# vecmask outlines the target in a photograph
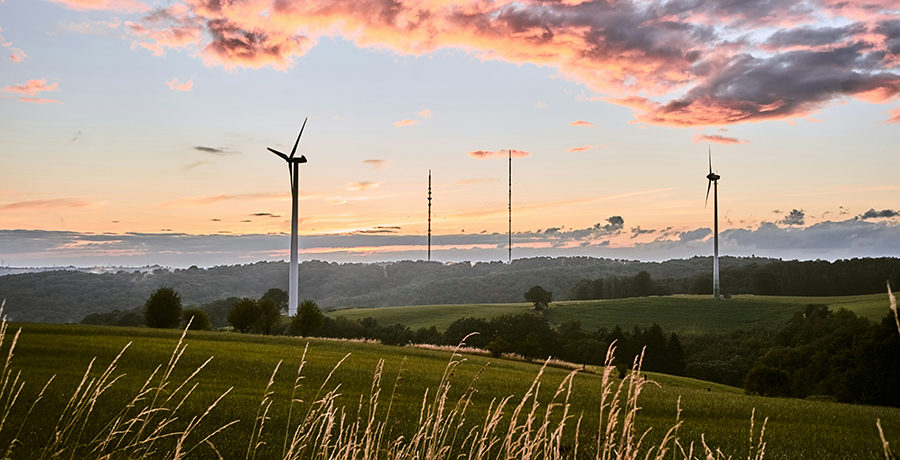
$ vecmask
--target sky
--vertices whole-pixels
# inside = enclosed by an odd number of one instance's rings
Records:
[[[718,180],[720,246],[722,254],[808,260],[900,255],[900,0],[168,0],[0,0],[0,264],[13,266],[90,265],[212,266],[288,259],[291,189],[284,162],[265,148],[289,151],[308,116],[298,153],[307,157],[299,176],[300,258],[345,262],[427,259],[429,171],[432,176],[432,259],[446,262],[508,260],[509,155],[512,150],[512,257],[577,256],[662,260],[712,254],[713,205],[706,204],[710,155]]]

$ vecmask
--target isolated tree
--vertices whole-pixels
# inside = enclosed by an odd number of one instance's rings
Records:
[[[265,335],[269,335],[274,332],[281,320],[281,310],[275,300],[264,296],[257,303],[260,315],[256,327],[257,331]]]
[[[227,315],[227,321],[239,332],[244,333],[249,331],[260,321],[261,313],[257,300],[250,298],[243,298],[232,306]]]
[[[196,307],[190,307],[183,309],[182,316],[183,324],[186,325],[190,324],[189,327],[190,330],[210,330],[210,315],[205,311]]]
[[[262,299],[270,299],[276,303],[280,311],[287,313],[289,312],[289,294],[284,290],[277,288],[270,288],[262,297]]]
[[[150,295],[145,304],[144,315],[147,326],[154,328],[172,328],[176,327],[180,324],[182,309],[182,305],[180,296],[172,287],[160,287]]]
[[[316,332],[321,326],[324,320],[324,315],[319,308],[317,304],[314,300],[305,299],[301,303],[296,314],[292,318],[292,326],[302,337],[306,337]]]
[[[547,308],[552,300],[552,293],[544,290],[541,286],[537,285],[532,287],[529,291],[524,294],[525,300],[534,304],[534,310],[541,311]]]

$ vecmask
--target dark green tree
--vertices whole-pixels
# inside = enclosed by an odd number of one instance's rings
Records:
[[[145,304],[144,314],[147,326],[154,328],[173,328],[179,325],[181,318],[181,313],[182,307],[180,295],[171,287],[160,287],[150,295]]]
[[[277,288],[270,288],[262,297],[262,299],[270,299],[275,302],[279,309],[285,313],[289,313],[289,294],[285,291],[281,289]]]
[[[495,358],[499,358],[503,353],[507,351],[510,345],[503,337],[498,335],[488,344],[486,348],[491,354]]]
[[[306,337],[316,332],[321,327],[324,320],[324,315],[319,308],[317,304],[314,300],[306,299],[301,302],[296,314],[292,318],[291,323],[293,327],[302,337]]]
[[[536,285],[531,288],[524,295],[525,300],[534,304],[534,310],[541,311],[549,307],[549,303],[552,302],[552,293],[545,290],[540,286]]]
[[[194,307],[184,308],[182,312],[183,324],[186,325],[190,323],[189,330],[210,330],[210,318],[207,312],[199,308]]]
[[[256,302],[259,310],[260,316],[256,326],[257,331],[265,335],[269,335],[273,333],[280,323],[282,310],[273,298],[268,298],[264,296]]]
[[[228,322],[239,332],[243,333],[248,332],[260,321],[261,313],[257,300],[250,298],[243,298],[232,306],[228,313],[227,318]]]

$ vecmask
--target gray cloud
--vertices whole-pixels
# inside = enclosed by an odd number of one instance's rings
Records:
[[[236,151],[232,151],[227,148],[217,148],[205,146],[196,146],[192,148],[195,150],[220,156],[224,156],[238,153],[240,153]]]
[[[651,234],[656,233],[656,230],[651,229],[645,230],[646,229],[642,229],[638,226],[631,229],[631,233],[632,233],[631,239],[637,238],[639,236],[645,234]]]
[[[794,209],[784,217],[779,223],[790,226],[794,226],[795,225],[800,226],[804,225],[805,221],[805,213],[802,209],[798,210]]]
[[[891,209],[887,209],[880,211],[876,211],[874,208],[857,217],[863,219],[886,218],[896,217],[896,216],[900,215],[900,212]]]
[[[683,242],[687,242],[692,241],[701,240],[712,233],[712,230],[708,228],[699,228],[694,230],[682,232],[678,234],[679,241]]]
[[[152,233],[98,234],[34,230],[0,230],[0,256],[11,266],[100,265],[138,266],[157,264],[177,267],[222,265],[288,259],[289,236],[285,234],[252,235]],[[900,224],[887,220],[876,222],[854,218],[844,221],[819,223],[806,227],[781,227],[773,223],[765,223],[754,229],[730,229],[720,233],[720,254],[738,256],[752,255],[788,259],[817,259],[832,260],[840,258],[900,256]],[[703,239],[711,232],[707,227],[674,234],[673,239],[661,239],[628,247],[613,247],[609,239],[596,240],[594,226],[587,229],[514,233],[513,238],[513,257],[558,256],[588,256],[648,260],[663,260],[712,254],[712,241]],[[301,236],[302,260],[318,259],[339,262],[369,262],[425,258],[425,235],[403,235],[391,232]],[[506,259],[506,234],[494,233],[433,235],[433,259],[447,261],[482,261]],[[378,247],[379,251],[362,253],[353,249],[360,247]],[[529,248],[525,243],[544,243],[542,247]]]

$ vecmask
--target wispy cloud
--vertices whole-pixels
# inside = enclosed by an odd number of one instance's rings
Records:
[[[201,166],[209,164],[213,164],[213,162],[212,161],[202,160],[203,161],[198,161],[184,166],[183,165],[182,170],[187,171],[195,168]]]
[[[224,147],[223,148],[219,148],[204,146],[194,146],[193,149],[199,151],[216,155],[221,156],[229,155],[239,153],[238,151],[234,151]]]
[[[4,211],[23,210],[63,209],[70,209],[104,205],[107,202],[93,202],[78,198],[60,198],[56,199],[30,200],[16,202],[4,203],[0,204],[0,210]]]
[[[362,164],[370,165],[376,170],[384,169],[394,162],[392,160],[372,159],[363,160]]]
[[[567,153],[578,152],[586,151],[597,147],[589,145],[583,145],[585,146],[571,148],[566,150]]]
[[[79,11],[101,10],[110,11],[137,12],[149,10],[148,5],[136,0],[47,0],[62,5],[67,8]]]
[[[570,126],[577,127],[593,127],[594,125],[595,124],[586,121],[580,120],[578,120],[573,122],[569,123]]]
[[[549,105],[543,102],[539,101],[534,104],[535,109],[536,108],[547,108],[548,106]]]
[[[63,104],[63,102],[50,99],[41,98],[33,97],[22,97],[17,100],[24,102],[39,104],[49,104],[47,103]]]
[[[510,150],[487,151],[481,150],[467,152],[469,156],[480,160],[496,158],[508,158],[510,155],[514,158],[520,158],[529,156],[532,154],[525,151],[512,149],[510,154]]]
[[[21,62],[28,57],[21,49],[16,48],[12,48],[11,50],[10,61],[13,62]]]
[[[751,141],[743,140],[731,137],[727,137],[722,135],[709,135],[698,133],[692,137],[692,141],[696,143],[710,142],[715,143],[728,145],[737,144],[746,144]]]
[[[205,206],[222,202],[241,201],[253,201],[276,200],[283,199],[289,196],[285,193],[247,193],[245,194],[235,194],[231,195],[223,194],[211,196],[203,196],[187,197],[165,202],[159,204],[160,207],[182,207]],[[301,194],[300,199],[311,199],[317,195],[305,194]]]
[[[54,83],[47,86],[46,79],[40,78],[42,79],[33,79],[22,85],[18,85],[6,86],[4,89],[5,92],[28,95],[29,96],[34,96],[39,92],[50,92],[59,90],[58,83]]]
[[[427,120],[427,119],[431,119],[433,116],[432,112],[428,109],[424,109],[424,110],[417,112],[418,115]]]
[[[170,81],[166,81],[166,85],[173,90],[187,92],[191,90],[193,85],[192,79],[184,83],[179,83],[178,78],[174,78],[174,79]]]
[[[400,121],[392,123],[396,127],[401,127],[415,125],[420,123],[420,121],[409,119],[405,119]]]
[[[345,185],[346,190],[351,191],[362,191],[366,190],[380,187],[383,182],[360,181],[358,182],[352,182]]]

